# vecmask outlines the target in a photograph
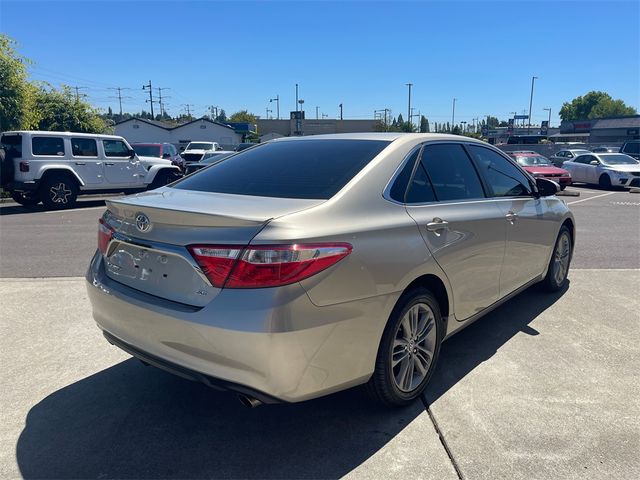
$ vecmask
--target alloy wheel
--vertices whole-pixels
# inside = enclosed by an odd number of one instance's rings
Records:
[[[419,387],[427,375],[432,362],[436,346],[436,334],[435,316],[430,306],[425,303],[416,303],[405,314],[397,327],[391,353],[391,366],[396,387],[403,392],[410,392]]]
[[[553,270],[554,279],[558,285],[561,285],[565,279],[568,271],[571,245],[569,235],[565,232],[560,237],[555,248]]]
[[[50,189],[50,193],[51,201],[55,203],[68,204],[69,198],[72,194],[72,190],[68,188],[66,184],[61,182],[52,186]]]

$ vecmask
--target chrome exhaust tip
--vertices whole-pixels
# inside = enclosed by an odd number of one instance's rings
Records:
[[[241,404],[248,408],[254,408],[259,406],[263,404],[262,403],[261,401],[253,397],[248,396],[243,394],[239,394],[238,396],[238,400],[239,400]]]

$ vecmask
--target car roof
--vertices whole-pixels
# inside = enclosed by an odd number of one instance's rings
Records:
[[[433,140],[451,140],[459,142],[471,142],[483,145],[488,145],[487,143],[470,137],[448,134],[426,133],[377,132],[357,132],[355,133],[347,133],[327,134],[303,136],[283,137],[272,140],[269,142],[296,141],[325,140],[375,140],[392,142],[398,140],[407,140],[405,141],[418,140],[426,141]]]
[[[27,134],[39,136],[72,137],[82,137],[95,138],[114,139],[121,140],[124,138],[116,135],[98,134],[84,133],[72,132],[50,131],[19,130],[15,131],[10,131],[2,132],[2,135],[13,134]]]

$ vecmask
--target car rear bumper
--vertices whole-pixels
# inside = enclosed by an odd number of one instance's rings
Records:
[[[17,182],[11,182],[7,184],[4,188],[10,191],[31,192],[37,190],[39,186],[39,180],[33,180],[35,181]]]
[[[92,305],[94,319],[110,342],[146,362],[185,377],[201,381],[211,386],[251,395],[265,402],[297,402],[324,395],[366,382],[373,371],[379,343],[388,313],[385,306],[394,300],[380,297],[325,307],[315,307],[299,283],[284,287],[247,290],[224,290],[207,306],[200,308],[170,302],[138,291],[114,281],[105,275],[102,257],[97,251],[87,273],[88,293]]]

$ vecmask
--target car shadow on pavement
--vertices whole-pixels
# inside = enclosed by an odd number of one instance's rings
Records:
[[[66,210],[48,210],[41,204],[29,207],[24,206],[11,203],[12,204],[4,204],[0,203],[0,216],[22,214],[49,212],[58,212],[62,213]],[[74,205],[73,209],[91,208],[105,206],[105,200],[85,200],[83,201],[79,201]]]
[[[358,388],[299,404],[272,405],[251,409],[244,407],[230,394],[216,392],[202,385],[176,377],[130,359],[56,391],[31,408],[17,444],[16,455],[21,474],[26,478],[296,478],[338,478],[348,473],[371,457],[425,410],[419,401],[406,408],[388,410],[371,403]],[[438,398],[518,333],[538,334],[529,324],[565,292],[549,295],[530,289],[443,344],[439,367],[426,394],[430,402]]]

